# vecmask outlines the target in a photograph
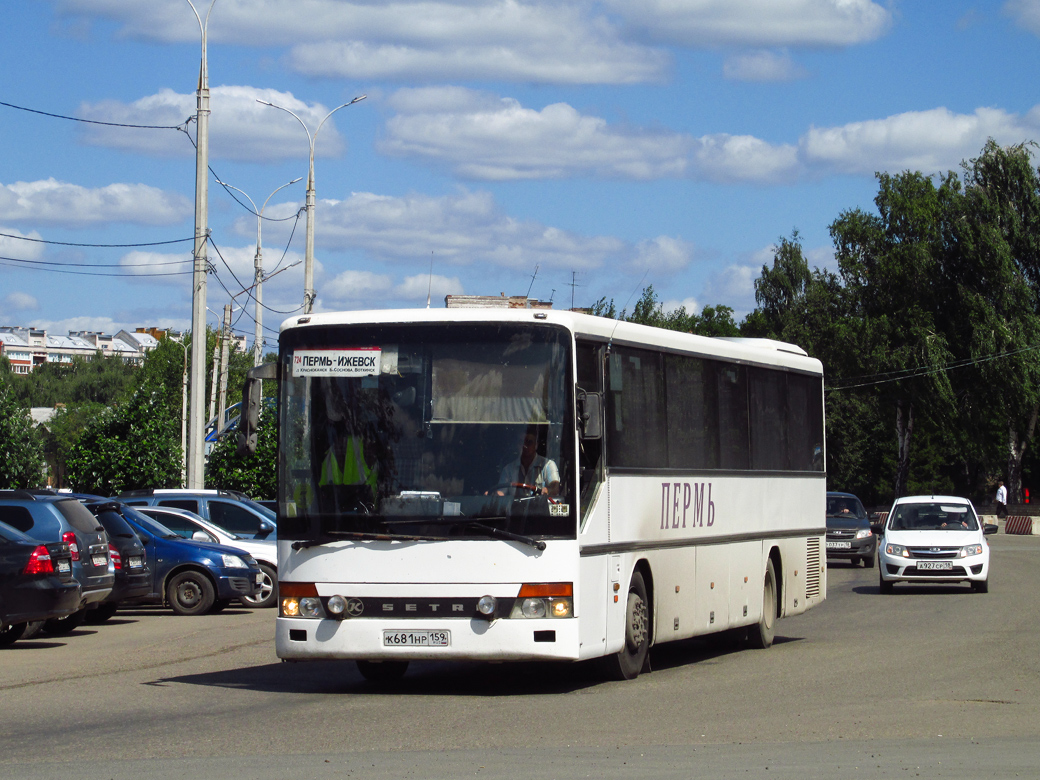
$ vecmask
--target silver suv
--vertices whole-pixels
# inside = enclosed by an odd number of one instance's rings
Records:
[[[245,538],[276,540],[276,516],[274,512],[236,491],[219,490],[151,489],[131,490],[120,494],[117,499],[131,506],[155,506],[179,508],[191,511],[214,524]]]

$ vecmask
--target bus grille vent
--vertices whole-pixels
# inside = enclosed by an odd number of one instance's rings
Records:
[[[807,542],[806,575],[806,598],[810,599],[819,597],[821,584],[821,569],[820,542],[819,538],[809,538]]]

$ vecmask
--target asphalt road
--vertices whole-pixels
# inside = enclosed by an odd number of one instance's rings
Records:
[[[403,682],[384,689],[365,682],[350,663],[281,664],[273,653],[272,611],[229,610],[220,615],[186,618],[153,608],[122,612],[102,627],[83,627],[67,637],[24,640],[0,652],[0,777],[7,778],[314,778],[691,778],[985,778],[1040,777],[1040,538],[999,535],[990,537],[994,563],[990,594],[975,594],[965,586],[897,588],[893,596],[878,595],[877,570],[832,563],[827,602],[806,614],[779,622],[775,646],[767,651],[740,650],[725,643],[696,641],[659,646],[652,651],[653,672],[628,683],[602,682],[592,665],[484,664],[413,664]]]

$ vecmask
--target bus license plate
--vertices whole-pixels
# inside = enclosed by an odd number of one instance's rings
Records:
[[[952,562],[948,561],[922,561],[917,563],[917,568],[920,570],[948,570],[952,569]]]
[[[826,541],[826,549],[831,550],[831,549],[838,550],[846,550],[851,549],[851,541]]]
[[[450,647],[450,631],[438,630],[416,630],[406,631],[384,630],[383,635],[384,646],[423,647]]]

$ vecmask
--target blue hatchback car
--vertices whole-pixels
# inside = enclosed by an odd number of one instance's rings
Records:
[[[264,575],[253,556],[236,548],[184,539],[158,522],[123,504],[116,504],[120,512],[145,546],[152,570],[152,593],[135,601],[167,603],[178,615],[196,615],[223,610],[233,600],[253,596],[259,591]]]

